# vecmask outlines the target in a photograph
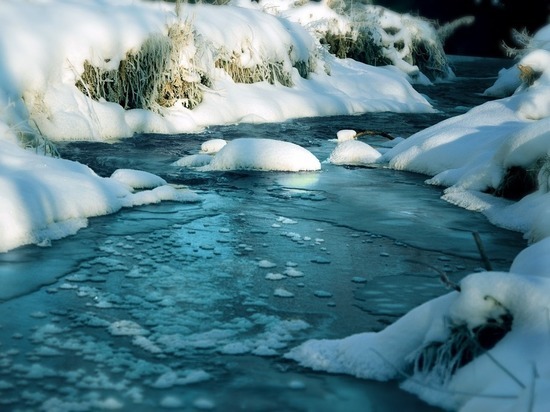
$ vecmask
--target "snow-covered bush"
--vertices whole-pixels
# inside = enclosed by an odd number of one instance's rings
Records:
[[[330,53],[340,58],[349,58],[371,65],[394,65],[408,75],[414,82],[426,82],[425,75],[431,80],[448,78],[454,76],[443,48],[442,40],[434,23],[422,18],[406,14],[399,14],[383,7],[366,4],[354,4],[349,7],[344,7],[339,3],[332,5],[328,2],[287,3],[275,4],[267,0],[259,2],[261,7],[267,12],[281,15],[306,27],[321,43],[326,45]]]
[[[202,89],[210,84],[205,68],[200,67],[200,60],[196,58],[195,34],[190,21],[174,23],[168,29],[166,35],[153,34],[144,42],[139,50],[128,52],[117,68],[110,68],[110,59],[106,59],[104,67],[98,67],[85,60],[84,71],[76,82],[76,86],[87,96],[99,101],[103,100],[119,104],[126,109],[146,109],[156,111],[161,107],[172,107],[177,100],[182,101],[185,107],[192,109],[202,101]]]
[[[356,334],[342,339],[328,340],[310,340],[289,352],[286,356],[310,368],[336,373],[345,373],[359,377],[380,380],[401,379],[401,387],[416,394],[429,403],[451,410],[470,411],[492,410],[507,411],[544,411],[548,404],[548,382],[550,378],[548,316],[550,308],[547,296],[550,290],[549,272],[546,266],[533,266],[532,259],[538,260],[538,253],[544,254],[550,244],[547,238],[544,245],[535,245],[519,254],[512,266],[515,272],[487,272],[471,274],[460,282],[460,289],[432,300],[414,309],[382,331]]]
[[[506,47],[508,54],[516,58],[519,62],[508,69],[503,69],[498,73],[498,77],[494,84],[483,92],[485,95],[493,97],[504,97],[512,95],[519,88],[525,88],[531,85],[537,80],[548,65],[548,59],[541,60],[537,57],[528,58],[531,53],[536,53],[541,54],[545,52],[550,52],[550,24],[538,30],[532,37],[524,31],[514,31],[515,35],[514,38],[518,44],[519,48],[514,48]]]

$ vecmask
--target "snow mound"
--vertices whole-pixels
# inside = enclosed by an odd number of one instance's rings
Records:
[[[124,170],[118,171],[113,178],[102,178],[86,166],[76,162],[44,156],[22,149],[15,144],[5,140],[0,146],[0,190],[2,197],[0,204],[0,252],[4,252],[26,244],[50,245],[51,241],[74,234],[80,229],[87,226],[87,218],[113,213],[124,207],[155,203],[165,200],[187,202],[195,202],[199,200],[196,194],[187,189],[168,186],[164,180],[157,176],[145,172]],[[152,190],[145,190],[134,193],[134,187],[156,187]]]
[[[530,390],[537,390],[537,395],[532,398],[533,410],[543,410],[548,397],[538,393],[538,388],[550,380],[550,364],[547,350],[550,340],[547,329],[547,315],[550,308],[547,295],[550,291],[550,279],[546,268],[544,277],[500,272],[488,272],[472,274],[461,280],[459,292],[452,292],[419,306],[379,333],[364,333],[337,340],[310,340],[292,350],[284,356],[316,370],[348,374],[363,378],[382,380],[401,378],[403,371],[412,371],[400,386],[417,394],[429,403],[448,409],[465,411],[484,410],[489,407],[495,410],[522,410],[520,406]],[[521,256],[515,263],[517,271],[526,273],[530,264]],[[532,375],[535,364],[536,375]],[[534,250],[525,253],[538,253]]]
[[[166,185],[168,183],[166,181],[158,176],[148,172],[138,170],[130,169],[118,169],[111,175],[111,179],[113,179],[117,181],[127,185],[133,189],[151,189],[160,186]]]
[[[202,143],[201,148],[201,153],[212,154],[214,154],[220,151],[227,143],[227,141],[223,139],[212,139]]]
[[[212,156],[208,154],[195,154],[191,155],[185,156],[170,164],[173,166],[193,168],[204,166],[209,164],[212,160]]]
[[[219,151],[208,165],[199,169],[205,171],[238,170],[286,171],[291,172],[320,170],[321,165],[318,159],[310,152],[306,149],[293,143],[269,139],[247,138],[240,138],[230,142]]]
[[[344,130],[339,130],[337,133],[337,141],[340,142],[344,142],[344,141],[356,139],[357,133],[355,130],[347,129],[342,129]]]
[[[339,143],[329,156],[328,161],[331,163],[338,165],[363,166],[369,165],[377,162],[382,156],[380,152],[368,144],[357,140],[350,140]]]

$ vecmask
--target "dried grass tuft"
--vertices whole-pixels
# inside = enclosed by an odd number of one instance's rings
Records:
[[[118,69],[108,70],[93,65],[88,61],[84,61],[84,71],[75,84],[85,95],[95,100],[103,100],[117,103],[126,109],[146,109],[158,112],[161,107],[170,107],[177,101],[181,101],[185,107],[191,109],[197,106],[202,100],[203,89],[209,85],[209,80],[204,71],[198,67],[194,54],[194,32],[191,23],[187,21],[169,27],[167,35],[154,34],[145,41],[137,52],[129,52],[119,65]]]

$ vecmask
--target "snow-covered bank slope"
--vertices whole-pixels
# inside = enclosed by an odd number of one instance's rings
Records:
[[[19,246],[29,244],[49,245],[50,241],[73,234],[81,228],[87,226],[87,218],[116,212],[122,208],[154,203],[166,200],[189,202],[199,201],[198,196],[188,190],[180,189],[167,185],[164,181],[143,172],[127,170],[115,172],[111,178],[101,178],[87,167],[76,162],[48,157],[23,150],[13,143],[5,141],[0,143],[0,191],[2,199],[0,203],[0,253]]]
[[[550,388],[550,333],[548,320],[550,311],[550,223],[550,70],[550,51],[539,49],[530,51],[519,62],[516,91],[511,96],[481,105],[460,116],[449,119],[413,135],[385,153],[380,160],[397,169],[414,171],[434,176],[427,182],[447,187],[443,198],[460,206],[483,212],[497,225],[524,232],[532,244],[516,257],[509,271],[474,273],[463,279],[454,291],[417,307],[381,332],[360,334],[337,340],[311,340],[289,352],[286,356],[314,369],[379,380],[404,379],[402,386],[428,402],[450,410],[471,411],[544,411],[548,409]],[[546,26],[537,37],[550,39],[550,31]]]
[[[273,122],[295,117],[358,113],[369,111],[425,112],[432,110],[428,102],[411,87],[404,73],[398,70],[371,67],[350,61],[337,59],[322,48],[316,39],[297,23],[256,10],[231,6],[184,5],[178,18],[173,4],[158,2],[106,0],[94,2],[59,0],[43,2],[6,0],[0,4],[0,38],[2,54],[0,61],[0,105],[11,109],[0,112],[0,119],[12,126],[29,120],[51,139],[101,139],[131,135],[135,132],[184,132],[210,125],[240,122]]]
[[[357,334],[340,340],[311,340],[292,350],[285,356],[313,369],[379,380],[404,379],[401,387],[417,394],[429,403],[451,410],[470,411],[545,411],[550,401],[548,394],[550,378],[548,315],[550,308],[548,297],[550,287],[547,266],[533,265],[533,261],[541,262],[550,247],[549,238],[525,250],[515,259],[511,273],[499,272],[485,272],[473,274],[463,279],[460,284],[461,292],[455,291],[428,302],[414,309],[381,332]]]
[[[550,235],[550,227],[547,223],[547,212],[550,208],[549,186],[550,122],[550,52],[536,49],[521,59],[518,65],[531,68],[537,73],[535,80],[525,80],[512,96],[483,104],[462,115],[447,120],[415,134],[386,153],[383,158],[392,168],[418,172],[434,176],[427,182],[446,187],[444,199],[463,207],[485,213],[494,224],[526,233],[531,241],[536,241]]]

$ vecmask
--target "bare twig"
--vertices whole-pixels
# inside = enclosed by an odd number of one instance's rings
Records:
[[[483,244],[479,234],[478,232],[472,232],[475,241],[482,260],[487,271],[492,271],[492,265],[487,255]]]
[[[366,135],[371,136],[381,136],[391,140],[395,139],[395,137],[394,137],[387,132],[383,131],[369,130],[365,130],[357,132],[356,137],[356,138],[362,136]]]
[[[461,290],[460,286],[449,279],[445,272],[429,264],[414,260],[408,259],[404,261],[408,262],[426,266],[431,269],[438,273],[441,281],[447,288],[460,292]]]

